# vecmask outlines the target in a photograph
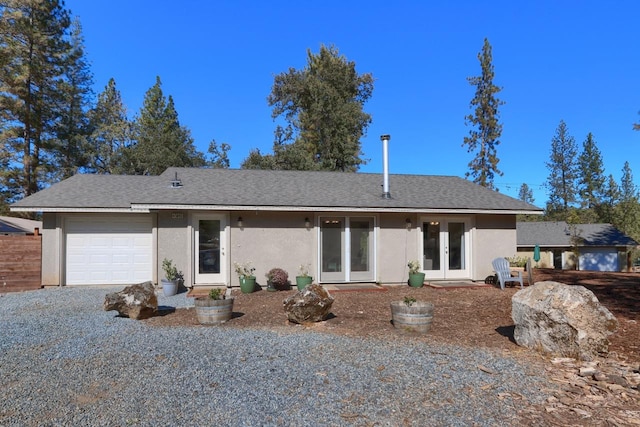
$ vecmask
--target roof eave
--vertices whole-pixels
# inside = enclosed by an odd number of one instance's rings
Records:
[[[118,208],[94,207],[87,207],[89,208],[81,207],[10,207],[10,211],[15,212],[32,212],[55,213],[149,213],[149,209],[140,209],[132,207],[128,208],[116,207]]]
[[[12,212],[82,213],[148,213],[155,210],[197,210],[220,211],[297,211],[362,212],[411,213],[418,214],[488,214],[511,215],[523,214],[534,215],[542,215],[542,211],[495,209],[435,208],[391,207],[356,207],[316,206],[271,206],[249,205],[196,205],[174,204],[133,204],[129,207],[70,207],[32,206],[28,207],[14,206],[9,207]]]
[[[200,205],[178,204],[132,204],[132,208],[138,209],[155,210],[201,210],[224,211],[323,211],[346,212],[376,212],[399,213],[422,213],[429,214],[433,213],[442,214],[446,213],[465,214],[507,214],[511,215],[522,214],[543,215],[542,211],[491,209],[436,208],[393,207],[360,207],[338,206],[274,206],[252,205]]]

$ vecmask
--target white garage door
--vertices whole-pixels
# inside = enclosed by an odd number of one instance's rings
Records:
[[[151,217],[144,215],[129,215],[131,216],[98,217],[100,218],[78,217],[68,218],[65,224],[66,242],[66,285],[131,284],[152,280],[152,228]]]
[[[599,248],[597,249],[582,249],[579,258],[579,269],[589,271],[618,271],[618,255],[616,249],[606,248]]]

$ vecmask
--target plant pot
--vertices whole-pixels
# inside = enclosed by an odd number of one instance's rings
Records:
[[[296,281],[297,289],[299,290],[303,290],[304,288],[312,283],[313,279],[311,276],[296,276]]]
[[[178,286],[178,282],[176,281],[170,281],[166,279],[162,279],[161,281],[162,285],[163,293],[166,296],[172,296],[177,294]]]
[[[400,330],[409,332],[426,333],[429,331],[433,317],[433,309],[434,307],[432,303],[417,301],[410,306],[406,305],[404,301],[395,301],[390,303],[392,315],[392,321],[395,328]]]
[[[216,300],[206,297],[199,297],[194,299],[196,314],[199,322],[204,325],[220,325],[231,319],[233,310],[233,298],[229,298],[220,300]]]
[[[244,293],[251,293],[255,290],[256,282],[256,277],[254,276],[244,276],[240,278],[240,282],[241,292]]]
[[[417,273],[413,274],[409,274],[409,285],[413,287],[422,287],[424,283],[425,273]]]

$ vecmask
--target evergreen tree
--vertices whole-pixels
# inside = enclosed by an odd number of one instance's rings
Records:
[[[0,158],[5,159],[5,166],[0,173],[0,188],[9,201],[35,193],[44,185],[54,179],[56,139],[60,116],[60,106],[66,104],[58,83],[65,81],[68,61],[70,55],[69,30],[71,23],[68,11],[64,9],[62,1],[55,0],[28,1],[24,0],[5,0],[0,5],[0,99],[0,113],[2,129],[0,136]]]
[[[614,178],[613,175],[609,174],[604,193],[601,201],[597,206],[598,222],[613,224],[616,223],[615,210],[620,198],[620,192],[619,187]]]
[[[533,204],[535,203],[533,195],[533,192],[526,183],[523,183],[519,190],[518,198],[523,201],[527,203]],[[521,214],[516,215],[517,221],[523,222],[538,221],[539,219],[537,215]]]
[[[577,150],[575,139],[569,135],[565,122],[561,120],[551,141],[551,146],[550,161],[546,163],[549,173],[546,185],[549,191],[549,200],[547,204],[546,214],[549,219],[562,220],[566,220],[569,213],[569,209],[576,201],[576,191],[577,167],[576,162]]]
[[[626,161],[622,170],[623,174],[621,179],[620,192],[620,201],[617,206],[616,213],[616,227],[625,233],[631,236],[636,240],[640,239],[640,196],[637,188],[633,181],[633,174],[628,161]]]
[[[258,149],[252,149],[247,158],[242,161],[241,166],[242,169],[269,169],[267,170],[279,169],[276,167],[274,155],[270,154],[263,155]]]
[[[205,165],[204,155],[196,150],[189,130],[180,125],[172,96],[166,99],[162,91],[160,78],[156,77],[156,84],[147,91],[140,113],[135,122],[135,137],[136,143],[124,154],[130,157],[133,163],[133,168],[125,171],[129,173],[148,175],[159,175],[170,166],[183,167],[201,167]]]
[[[475,157],[469,164],[470,171],[466,173],[467,177],[471,176],[474,182],[488,188],[494,188],[493,180],[496,174],[501,177],[502,173],[498,168],[497,145],[499,145],[503,125],[499,121],[499,115],[498,106],[505,104],[495,96],[503,89],[493,84],[494,74],[494,68],[492,62],[492,48],[489,42],[485,37],[482,50],[478,55],[481,67],[481,75],[476,77],[468,77],[467,79],[470,84],[476,87],[475,95],[470,104],[473,114],[465,115],[465,124],[473,126],[468,137],[464,137],[463,146],[467,145],[467,152],[475,152]]]
[[[126,108],[121,98],[121,94],[117,88],[115,80],[111,78],[103,91],[99,94],[95,107],[89,112],[90,126],[91,132],[89,137],[90,149],[90,169],[96,173],[105,174],[121,174],[133,168],[132,160],[127,157],[133,144],[132,137],[132,123],[128,120]]]
[[[257,150],[252,151],[243,164],[248,167],[268,167],[280,169],[305,169],[343,171],[356,171],[365,161],[362,157],[360,141],[371,121],[371,116],[363,111],[363,106],[371,96],[373,89],[373,78],[371,74],[357,74],[354,62],[346,60],[334,46],[326,47],[322,45],[318,54],[307,51],[307,63],[304,69],[298,70],[291,68],[286,72],[275,76],[274,82],[268,101],[274,119],[281,117],[288,125],[284,128],[278,125],[275,132],[274,152],[271,158],[262,159],[263,155]]]
[[[210,154],[211,158],[207,161],[207,165],[213,168],[219,168],[228,169],[230,166],[230,162],[228,156],[228,151],[232,148],[228,143],[222,143],[219,147],[214,139],[209,143],[208,152]]]
[[[583,149],[578,159],[577,165],[578,167],[578,185],[582,208],[591,210],[596,208],[602,198],[605,188],[606,177],[605,179],[602,157],[591,132],[583,143]]]
[[[80,23],[77,19],[72,22],[70,42],[70,49],[66,56],[64,77],[58,84],[62,101],[59,114],[60,118],[56,125],[55,132],[57,143],[55,153],[57,170],[62,179],[72,176],[79,170],[88,167],[90,160],[90,149],[88,140],[89,126],[87,113],[91,102],[93,78],[84,51],[84,41]]]
[[[526,183],[523,183],[520,188],[519,191],[519,199],[525,202],[530,204],[534,204],[534,199],[532,190],[529,187]]]

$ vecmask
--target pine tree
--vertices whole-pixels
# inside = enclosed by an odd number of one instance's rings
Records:
[[[95,106],[89,113],[90,127],[91,131],[89,136],[90,152],[90,169],[96,173],[105,174],[121,174],[133,167],[131,161],[127,162],[127,154],[133,143],[132,138],[132,123],[128,120],[126,108],[121,98],[121,94],[117,88],[115,80],[111,78],[103,91],[99,95]]]
[[[307,63],[304,69],[298,70],[291,68],[286,72],[275,76],[274,82],[268,101],[274,119],[281,117],[287,122],[287,127],[277,126],[275,133],[274,153],[271,158],[261,159],[262,155],[256,150],[252,151],[248,159],[243,162],[243,167],[270,167],[280,169],[305,169],[343,171],[357,171],[360,166],[366,162],[362,157],[361,139],[371,121],[371,116],[363,111],[363,106],[371,96],[373,89],[373,78],[371,74],[357,74],[354,62],[346,60],[334,46],[326,47],[322,45],[318,54],[307,51]]]
[[[605,179],[602,157],[591,132],[583,143],[583,149],[578,158],[577,167],[578,165],[578,182],[579,194],[581,198],[581,205],[583,209],[592,209],[596,208],[602,198],[605,188],[606,177]]]
[[[136,143],[130,148],[130,155],[133,162],[133,169],[126,171],[130,173],[149,175],[160,175],[167,167],[201,167],[205,165],[204,155],[196,150],[189,130],[180,125],[172,96],[165,98],[161,88],[161,81],[157,76],[155,85],[150,88],[145,95],[143,105],[135,123],[135,137]]]
[[[616,220],[615,211],[617,205],[620,199],[620,192],[619,187],[614,178],[611,174],[608,177],[603,196],[600,203],[597,206],[598,222],[614,224]]]
[[[637,239],[640,239],[640,197],[637,186],[633,183],[633,174],[628,161],[624,165],[622,170],[623,174],[621,179],[620,192],[620,201],[617,206],[616,213],[616,227],[625,233]]]
[[[62,179],[69,177],[88,166],[90,161],[90,149],[88,140],[89,126],[88,111],[93,93],[91,87],[93,83],[93,78],[84,51],[84,40],[82,34],[82,28],[79,20],[75,19],[71,26],[70,49],[65,58],[65,66],[64,77],[58,84],[62,102],[59,113],[60,118],[56,125],[55,132],[57,143],[55,154],[57,171]]]
[[[569,135],[565,122],[561,120],[551,141],[551,147],[550,160],[546,163],[549,173],[546,185],[549,191],[549,200],[547,204],[546,214],[549,219],[566,220],[569,213],[569,209],[576,201],[576,191],[577,167],[576,162],[577,150],[575,139]]]
[[[525,202],[530,204],[534,204],[535,203],[532,190],[529,187],[526,183],[523,183],[520,188],[519,191],[519,199]]]
[[[207,162],[207,165],[213,168],[219,168],[228,169],[230,166],[230,162],[228,156],[228,151],[232,148],[228,143],[222,143],[219,147],[215,140],[212,140],[209,145],[208,152],[211,157]]]
[[[5,167],[0,173],[1,190],[10,201],[35,193],[45,184],[55,179],[56,130],[60,117],[60,106],[65,104],[59,88],[59,82],[65,80],[66,65],[71,46],[69,42],[69,30],[71,23],[68,11],[64,9],[62,1],[56,0],[28,1],[22,0],[6,0],[0,4],[0,96],[0,113],[2,129],[0,136],[0,158],[7,159]]]
[[[532,189],[525,183],[523,183],[519,190],[518,198],[523,201],[532,205],[535,203]],[[537,215],[520,214],[516,216],[517,221],[522,222],[538,221],[539,219]]]
[[[245,158],[241,164],[241,169],[262,169],[271,170],[278,169],[276,166],[275,159],[273,154],[267,154],[263,155],[259,149],[252,149],[249,154],[247,158]]]
[[[502,126],[499,122],[499,115],[498,106],[505,104],[495,96],[503,89],[493,84],[494,74],[494,68],[492,62],[492,48],[489,42],[485,37],[482,50],[478,55],[481,67],[481,75],[476,77],[468,77],[467,79],[470,84],[476,87],[475,95],[470,104],[473,114],[465,115],[465,124],[473,127],[468,136],[464,137],[463,146],[467,145],[467,152],[475,152],[475,157],[469,164],[470,171],[466,173],[467,177],[472,177],[474,182],[488,188],[494,188],[493,180],[496,174],[501,177],[502,173],[498,168],[497,146],[500,142]]]

